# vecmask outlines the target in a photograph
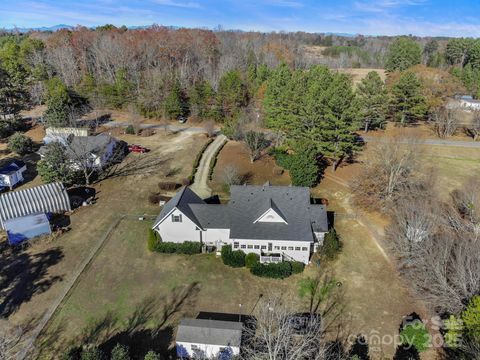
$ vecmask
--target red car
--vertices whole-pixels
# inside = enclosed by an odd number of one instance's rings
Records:
[[[129,151],[131,152],[140,153],[144,153],[148,152],[148,149],[139,145],[132,144],[128,146]]]

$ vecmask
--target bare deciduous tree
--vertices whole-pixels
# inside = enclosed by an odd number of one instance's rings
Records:
[[[303,359],[322,360],[327,358],[328,352],[328,347],[325,343],[324,337],[325,333],[320,316],[314,314],[300,317],[292,304],[286,300],[278,296],[261,299],[254,314],[255,318],[251,324],[246,324],[246,340],[242,350],[242,359],[249,360],[258,359],[281,360],[299,360]]]
[[[250,159],[251,163],[260,158],[262,151],[267,147],[268,143],[265,137],[264,133],[255,131],[248,131],[245,135],[245,142],[249,149],[250,155]]]
[[[353,183],[353,187],[355,195],[355,201],[361,206],[368,208],[375,208],[389,206],[403,192],[408,190],[413,191],[418,185],[420,176],[418,171],[419,159],[421,154],[420,143],[416,138],[400,136],[398,137],[381,139],[377,143],[373,143],[367,153],[368,160],[365,163],[361,173]]]
[[[400,201],[395,208],[392,222],[386,231],[388,243],[391,251],[398,261],[400,271],[407,279],[416,293],[436,310],[442,312],[458,313],[465,305],[465,301],[480,291],[480,243],[478,239],[478,226],[475,214],[469,210],[478,207],[478,201],[466,187],[454,193],[454,205],[443,204],[428,197],[420,197],[413,201]],[[463,204],[472,204],[474,201],[477,205],[468,205],[466,210]]]
[[[455,109],[440,108],[439,110],[435,111],[432,115],[435,125],[435,131],[437,135],[441,138],[446,138],[453,135],[458,128],[459,127],[458,114]]]
[[[225,166],[222,172],[221,177],[222,183],[227,186],[236,185],[237,185],[241,184],[242,178],[239,172],[239,168],[234,165],[228,165],[226,166]]]
[[[477,110],[473,112],[472,123],[467,128],[468,132],[472,135],[474,141],[478,140],[480,136],[480,111],[478,110]]]

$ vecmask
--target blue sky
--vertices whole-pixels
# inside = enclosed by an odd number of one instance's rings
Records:
[[[393,35],[402,34],[480,37],[480,0],[284,0],[106,0],[0,0],[0,28],[49,26],[60,24],[94,26],[109,23],[128,26],[156,24],[189,27],[203,27],[212,28],[220,25],[226,29],[235,29],[265,31],[291,31],[359,33],[373,35]]]

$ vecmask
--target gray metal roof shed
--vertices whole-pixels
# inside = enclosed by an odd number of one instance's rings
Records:
[[[206,319],[184,319],[179,323],[176,339],[177,342],[185,342],[197,344],[206,344],[224,346],[232,346],[239,347],[241,343],[243,324],[239,322],[222,321]]]
[[[38,213],[61,213],[71,211],[70,201],[66,189],[62,183],[53,183],[16,191],[10,192],[0,195],[0,227],[5,230],[5,221],[11,219]]]

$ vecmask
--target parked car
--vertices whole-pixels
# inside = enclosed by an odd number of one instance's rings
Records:
[[[145,153],[149,151],[150,150],[142,146],[134,144],[130,144],[128,147],[128,150],[131,152],[141,153]]]
[[[187,117],[181,116],[179,117],[178,118],[178,122],[182,124],[186,123],[187,121]]]

